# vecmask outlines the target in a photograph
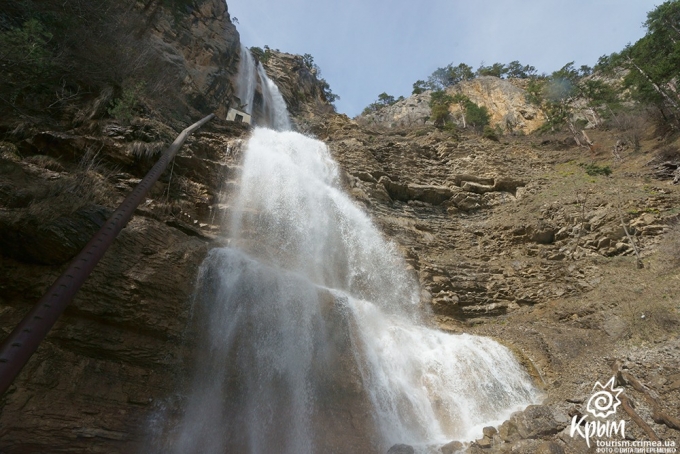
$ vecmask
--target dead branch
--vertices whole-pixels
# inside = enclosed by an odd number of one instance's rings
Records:
[[[657,393],[645,385],[630,373],[622,370],[620,361],[614,362],[614,369],[618,382],[624,385],[630,385],[639,392],[642,393],[652,410],[652,418],[656,424],[664,424],[668,427],[680,431],[680,420],[665,413],[662,408],[659,402],[659,397]]]

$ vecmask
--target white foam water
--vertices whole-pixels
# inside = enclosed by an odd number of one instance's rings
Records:
[[[481,427],[499,424],[512,412],[536,401],[538,395],[531,380],[508,349],[487,338],[468,335],[452,335],[427,327],[422,319],[418,287],[393,243],[386,240],[367,216],[341,189],[338,168],[324,143],[299,134],[256,128],[246,147],[240,190],[233,201],[234,215],[230,222],[231,246],[212,250],[200,270],[195,302],[195,320],[203,333],[197,348],[196,372],[170,451],[180,453],[253,453],[384,452],[395,443],[411,444],[421,453],[454,439],[466,441],[481,436]]]

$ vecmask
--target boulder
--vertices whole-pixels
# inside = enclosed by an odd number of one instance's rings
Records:
[[[455,454],[462,451],[464,449],[464,445],[459,441],[453,441],[449,443],[444,445],[440,448],[441,453],[444,454]]]
[[[524,411],[515,413],[510,418],[509,423],[515,428],[511,431],[506,431],[504,436],[503,426],[505,423],[501,426],[500,437],[505,440],[514,438],[515,433],[520,439],[534,439],[556,434],[566,427],[569,421],[567,416],[545,405],[532,405],[527,407]]]

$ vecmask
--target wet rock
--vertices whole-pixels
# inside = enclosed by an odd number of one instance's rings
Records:
[[[414,454],[415,452],[414,448],[412,446],[404,444],[394,444],[387,452],[387,454]]]
[[[440,448],[441,453],[444,454],[455,454],[462,451],[464,449],[464,445],[459,441],[453,441],[449,443],[444,445]]]
[[[493,438],[494,435],[498,434],[497,428],[490,426],[483,428],[483,435],[488,438]]]
[[[518,430],[517,424],[512,420],[508,420],[501,425],[499,429],[499,436],[504,442],[509,443],[520,439],[521,437]]]
[[[538,448],[543,442],[539,440],[535,440],[530,439],[526,440],[520,440],[513,443],[508,447],[504,446],[503,452],[507,452],[521,454],[530,454],[535,453]]]
[[[485,449],[491,448],[492,444],[492,439],[486,436],[481,439],[476,440],[476,442],[475,442],[480,448]]]

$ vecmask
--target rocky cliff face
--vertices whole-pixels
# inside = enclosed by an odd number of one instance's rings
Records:
[[[487,107],[490,114],[490,127],[499,126],[504,132],[520,132],[524,134],[528,134],[538,129],[545,122],[543,114],[539,108],[526,101],[526,91],[510,81],[490,76],[482,76],[474,79],[461,82],[450,89],[451,93],[460,93],[466,96],[473,102],[481,106]],[[451,111],[455,119],[460,118],[460,107],[454,103],[451,107]]]
[[[334,111],[334,107],[330,104],[324,95],[323,87],[317,77],[316,71],[305,65],[302,56],[271,50],[267,51],[268,57],[264,63],[267,74],[278,86],[298,129],[303,130],[307,129],[309,124],[317,121],[322,117]]]
[[[413,95],[390,106],[387,106],[377,111],[367,115],[363,115],[357,119],[365,124],[392,127],[406,127],[426,124],[429,120],[431,112],[429,104],[431,91],[426,91],[419,94]]]
[[[187,335],[194,281],[198,267],[221,231],[220,222],[226,211],[223,195],[238,175],[238,151],[247,127],[215,120],[193,135],[129,223],[14,384],[0,399],[0,452],[50,452],[111,453],[148,452],[153,446],[153,418],[181,388],[182,370],[189,362],[191,335]],[[50,118],[4,116],[0,124],[6,141],[0,142],[0,325],[3,337],[9,333],[114,209],[149,170],[161,152],[190,120],[214,111],[222,116],[233,91],[240,42],[223,0],[202,0],[188,4],[151,2],[137,4],[127,12],[130,24],[145,24],[134,42],[133,51],[141,43],[153,73],[175,90],[176,75],[181,88],[166,95],[164,90],[144,92],[130,123],[113,120],[106,113],[118,90],[101,86],[103,91],[73,100],[71,111],[81,113]],[[107,67],[107,61],[94,61],[96,65]],[[115,55],[106,55],[114,63],[119,61]]]
[[[246,129],[238,125],[213,123],[194,135],[184,147],[171,170],[167,172],[118,238],[0,403],[0,452],[147,452],[155,443],[151,437],[154,415],[163,409],[182,386],[183,368],[190,364],[192,335],[186,335],[190,319],[191,298],[197,270],[208,250],[214,246],[224,212],[222,180],[232,181],[238,175],[237,152]],[[0,318],[3,335],[7,335],[62,270],[70,258],[82,248],[104,217],[133,189],[154,160],[125,153],[142,127],[139,123],[128,127],[109,127],[111,136],[58,135],[50,144],[20,143],[22,151],[4,142],[0,159],[0,228],[3,232],[0,260]],[[79,199],[95,187],[99,193],[78,210],[68,199]],[[81,157],[87,152],[84,144],[97,147],[105,157],[96,162]],[[146,124],[145,133],[158,132],[152,125]]]
[[[220,117],[225,118],[229,101],[234,93],[234,82],[233,78],[237,71],[239,47],[239,35],[229,16],[226,2],[215,0],[205,0],[189,3],[181,10],[161,7],[162,3],[152,2],[145,7],[143,13],[147,15],[151,24],[150,39],[168,66],[165,70],[174,72],[182,84],[181,93],[187,106],[200,112],[213,112]]]
[[[482,76],[474,79],[460,82],[447,90],[451,95],[459,93],[465,95],[473,102],[488,109],[490,116],[490,126],[494,127],[498,126],[506,133],[515,133],[528,134],[539,128],[544,122],[544,116],[540,109],[526,101],[526,93],[520,81],[509,81],[490,76]],[[429,120],[430,112],[429,102],[430,98],[430,90],[410,97],[389,106],[385,107],[376,112],[360,117],[360,121],[370,125],[375,125],[391,127],[402,127],[426,124]],[[460,106],[454,103],[450,108],[453,120],[459,127],[464,125]]]

